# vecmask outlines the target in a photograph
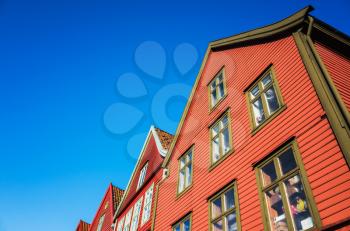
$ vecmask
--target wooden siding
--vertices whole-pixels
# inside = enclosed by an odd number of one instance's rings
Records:
[[[151,223],[153,214],[155,198],[156,190],[156,186],[160,180],[162,176],[162,171],[160,168],[151,179],[150,177],[147,183],[146,181],[145,184],[140,191],[136,194],[134,194],[134,198],[130,201],[122,212],[117,218],[117,220],[118,220],[126,216],[126,215],[131,208],[133,208],[137,201],[142,197],[143,197],[141,209],[139,218],[138,229],[136,230],[142,231],[146,231],[150,229],[151,227]],[[141,226],[141,221],[144,203],[145,197],[145,193],[149,188],[153,183],[154,185],[154,190],[152,196],[152,200],[151,215],[149,221],[145,223],[145,224]]]
[[[162,181],[159,188],[157,212],[155,223],[155,231],[162,231],[171,230],[171,225],[192,210],[192,230],[208,230],[209,224],[208,204],[207,199],[221,188],[235,179],[237,184],[242,230],[263,230],[263,223],[256,179],[252,165],[273,151],[290,138],[295,136],[307,175],[323,226],[331,225],[349,217],[350,211],[350,173],[327,119],[304,66],[292,37],[286,37],[276,41],[219,51],[210,53],[202,74],[193,99],[168,165],[170,174],[166,180]],[[253,136],[247,108],[246,97],[243,92],[272,62],[282,95],[287,108]],[[220,164],[210,171],[209,134],[208,126],[216,120],[229,106],[230,108],[232,139],[234,152]],[[180,197],[176,198],[176,188],[178,176],[178,158],[194,143],[193,183],[190,189]],[[207,85],[214,76],[225,65],[228,95],[213,112],[209,113],[208,93]]]
[[[107,191],[93,220],[91,223],[89,230],[93,231],[97,230],[98,225],[100,217],[104,215],[105,213],[104,223],[103,221],[102,231],[111,231],[113,230],[111,226],[113,222],[114,211],[115,211],[113,207],[113,192],[112,185],[110,185]],[[108,207],[106,207],[107,202],[108,203]]]
[[[134,173],[134,177],[131,182],[128,191],[126,191],[127,194],[120,207],[118,213],[124,210],[130,203],[137,194],[137,186],[139,178],[140,172],[144,165],[148,162],[148,165],[144,182],[147,182],[159,169],[162,163],[163,159],[163,158],[159,152],[156,144],[154,136],[151,134],[149,141],[144,151],[144,153],[140,153],[144,155],[143,156],[137,169],[135,169]]]
[[[331,49],[319,42],[315,42],[315,46],[323,62],[326,67],[328,72],[332,79],[349,112],[350,110],[350,60]]]

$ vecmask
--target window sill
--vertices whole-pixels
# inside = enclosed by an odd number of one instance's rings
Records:
[[[209,168],[209,172],[210,172],[217,166],[221,164],[219,163],[221,163],[229,157],[234,151],[234,150],[232,147],[223,157],[214,163],[213,162]]]
[[[218,101],[217,102],[214,106],[211,106],[210,104],[209,114],[210,114],[220,105],[222,101],[224,101],[228,94],[226,94]]]
[[[252,136],[254,135],[264,127],[271,121],[286,109],[287,107],[288,106],[284,105],[283,106],[279,108],[275,113],[270,116],[261,124],[256,127],[253,128],[252,132]]]

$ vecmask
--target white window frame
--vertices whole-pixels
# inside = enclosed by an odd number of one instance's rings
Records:
[[[141,212],[142,205],[143,199],[143,195],[136,203],[134,206],[133,215],[132,217],[130,230],[132,231],[136,231],[138,227],[140,214]]]
[[[123,226],[125,217],[124,217],[120,219],[118,223],[117,230],[118,231],[123,231]]]
[[[97,231],[101,231],[102,229],[105,218],[105,214],[104,214],[100,217],[99,221],[98,226],[96,230]]]
[[[152,198],[153,196],[154,182],[147,191],[146,190],[142,214],[141,225],[142,226],[150,219],[152,206]]]
[[[148,165],[148,161],[143,167],[140,172],[137,186],[137,191],[143,184],[146,176]]]
[[[125,217],[125,221],[123,231],[129,231],[130,229],[131,219],[132,215],[133,207],[131,207]]]

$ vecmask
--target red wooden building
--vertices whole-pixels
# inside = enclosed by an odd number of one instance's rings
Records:
[[[115,230],[120,231],[129,231],[144,230],[146,231],[151,229],[152,220],[156,198],[156,194],[155,193],[158,182],[162,179],[163,172],[161,166],[166,155],[173,138],[173,136],[166,132],[152,126],[148,134],[142,150],[139,156],[138,160],[120,204],[114,217],[115,219]]]
[[[216,230],[214,231],[251,230],[350,230],[350,140],[349,136],[350,80],[350,41],[349,37],[314,17],[309,15],[312,8],[308,7],[285,19],[270,25],[210,43],[189,100],[163,165],[168,174],[159,184],[157,191],[156,211],[153,220],[153,229],[159,231]],[[131,209],[123,203],[120,216],[124,217]],[[135,181],[130,189],[134,195],[129,200],[137,201],[139,197],[135,193]],[[137,168],[137,174],[145,161],[141,161]]]
[[[113,216],[120,202],[123,195],[124,191],[110,184],[99,207],[93,220],[90,224],[81,220],[78,225],[76,229],[76,231],[112,231],[113,229],[112,225],[113,221]]]

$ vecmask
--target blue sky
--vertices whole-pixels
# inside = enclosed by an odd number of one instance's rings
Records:
[[[210,2],[198,1],[95,1],[60,0],[42,1],[0,0],[0,135],[0,231],[18,231],[24,229],[31,231],[55,231],[74,230],[79,219],[91,221],[109,183],[125,188],[135,163],[135,159],[150,125],[154,124],[173,133],[186,102],[186,97],[197,73],[208,42],[220,38],[275,22],[310,4],[317,8],[312,14],[350,35],[350,24],[349,15],[350,5],[348,1],[242,1],[238,2],[219,0]],[[125,78],[125,74],[133,79],[132,83]]]

